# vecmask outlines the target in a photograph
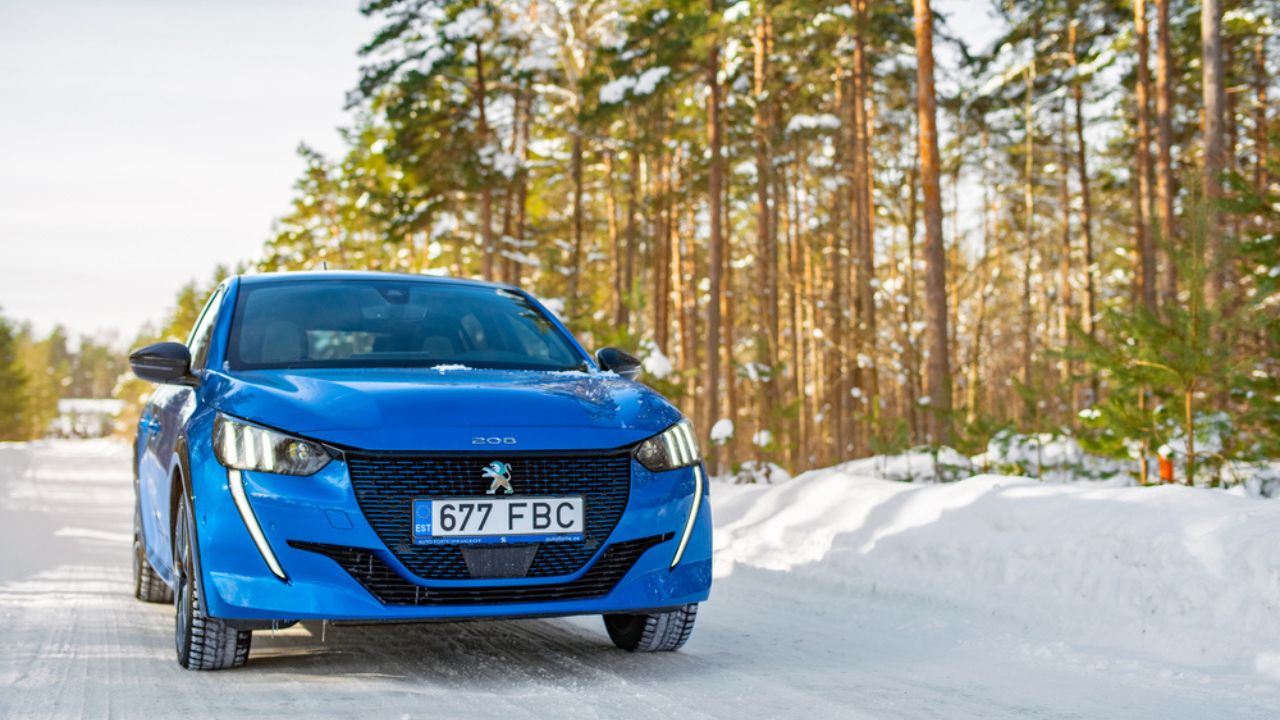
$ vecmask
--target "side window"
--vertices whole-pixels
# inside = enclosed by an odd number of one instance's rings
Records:
[[[204,369],[207,358],[210,339],[218,316],[217,307],[224,293],[224,286],[220,286],[214,293],[206,305],[192,331],[187,343],[192,357],[192,371]]]

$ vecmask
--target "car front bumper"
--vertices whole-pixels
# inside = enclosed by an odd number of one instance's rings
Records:
[[[615,528],[590,561],[574,574],[555,577],[451,580],[426,580],[415,577],[390,551],[361,513],[345,463],[337,459],[314,476],[296,477],[254,472],[238,473],[251,514],[248,524],[238,509],[231,489],[236,477],[214,459],[208,448],[192,448],[191,467],[204,603],[210,616],[243,621],[302,620],[402,621],[614,613],[672,607],[707,600],[711,584],[712,524],[706,482],[701,482],[701,497],[682,557],[671,566],[693,507],[700,466],[653,474],[633,460],[629,504]],[[498,601],[434,602],[430,604],[380,600],[361,578],[315,548],[319,546],[353,549],[367,553],[369,563],[394,572],[393,581],[418,588],[428,597],[434,590],[482,590],[476,596],[507,597]],[[620,579],[603,594],[573,599],[549,598],[548,586],[574,586],[614,545],[645,539],[648,545]],[[272,572],[249,527],[256,522],[267,547],[286,577],[282,580]],[[504,594],[499,589],[539,589]],[[440,596],[455,597],[461,593],[444,591]]]

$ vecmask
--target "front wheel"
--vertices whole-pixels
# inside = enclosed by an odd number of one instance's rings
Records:
[[[616,614],[603,616],[606,628],[611,639],[618,648],[635,652],[675,651],[682,647],[691,635],[697,615],[698,605],[693,603],[669,612],[642,614]]]
[[[199,598],[199,586],[195,565],[194,534],[189,500],[185,494],[179,499],[174,538],[175,594],[175,640],[178,662],[185,668],[193,670],[218,670],[242,666],[247,660],[252,636],[251,631],[239,630],[205,614]]]

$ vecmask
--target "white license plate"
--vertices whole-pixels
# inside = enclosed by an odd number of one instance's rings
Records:
[[[584,501],[580,496],[565,497],[533,497],[414,499],[412,505],[412,531],[414,544],[422,545],[441,544],[472,544],[554,542],[583,541],[585,528]]]

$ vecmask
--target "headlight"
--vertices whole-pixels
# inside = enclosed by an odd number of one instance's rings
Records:
[[[299,476],[315,474],[332,460],[327,451],[318,444],[253,425],[219,414],[214,422],[213,439],[215,455],[218,461],[227,468]]]
[[[662,433],[646,440],[637,448],[636,459],[649,470],[659,472],[693,465],[701,461],[701,457],[691,424],[686,420],[682,420]]]

